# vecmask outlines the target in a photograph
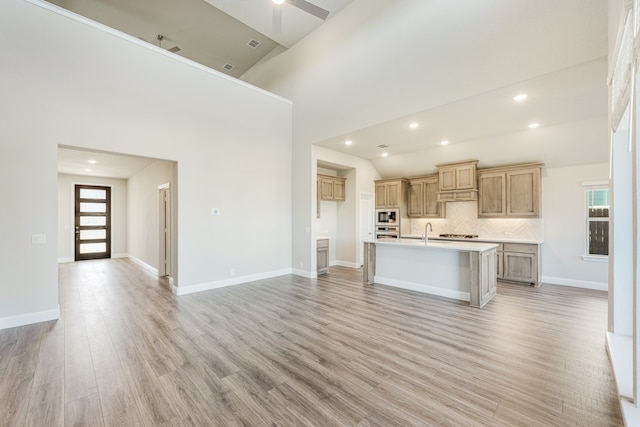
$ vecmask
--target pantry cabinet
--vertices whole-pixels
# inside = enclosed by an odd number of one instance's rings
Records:
[[[317,274],[319,275],[327,273],[329,268],[329,239],[317,239]]]
[[[345,186],[346,178],[317,174],[319,196],[320,200],[331,201],[345,201]]]
[[[409,182],[408,189],[408,195],[407,199],[408,207],[407,212],[409,217],[416,218],[445,218],[445,203],[438,203],[439,180],[437,175],[431,175],[429,176],[412,178]]]
[[[541,181],[541,173],[542,163],[530,163],[526,164],[512,165],[503,167],[482,169],[478,170],[478,218],[497,218],[501,217],[522,218],[535,218],[541,216]]]

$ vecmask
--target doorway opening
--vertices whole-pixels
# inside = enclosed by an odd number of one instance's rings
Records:
[[[83,260],[111,258],[111,187],[75,184],[75,261]]]

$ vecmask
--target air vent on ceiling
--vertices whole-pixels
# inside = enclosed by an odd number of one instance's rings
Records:
[[[236,67],[228,63],[225,63],[223,67],[225,70],[230,71],[234,69]]]
[[[381,144],[376,147],[383,149],[383,148],[387,148],[390,146],[386,144]]]
[[[261,43],[260,41],[253,39],[252,39],[246,44],[249,46],[254,49],[258,47]]]

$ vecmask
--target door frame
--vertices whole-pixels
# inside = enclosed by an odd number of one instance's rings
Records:
[[[171,188],[170,183],[165,183],[158,186],[158,261],[158,276],[161,277],[167,276],[171,277],[172,271],[172,248],[173,244],[172,233],[172,209]],[[164,199],[165,195],[167,198],[166,205]]]
[[[113,185],[109,184],[95,183],[77,182],[71,181],[71,204],[73,224],[71,228],[71,242],[73,258],[74,262],[93,259],[108,259],[112,258],[113,250],[113,240],[114,234],[113,230],[114,226],[113,216],[114,206],[114,198]],[[95,258],[90,256],[79,259],[78,255],[78,245],[76,242],[77,227],[76,206],[76,186],[107,188],[109,193],[108,202],[108,206],[109,214],[107,220],[107,228],[109,232],[106,240],[108,257],[99,257]]]

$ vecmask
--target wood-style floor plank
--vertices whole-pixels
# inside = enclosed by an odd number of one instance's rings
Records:
[[[126,258],[61,264],[59,268],[61,320],[0,331],[0,426],[150,426],[173,427],[214,426],[499,426],[622,426],[613,377],[603,342],[607,319],[606,292],[546,285],[538,288],[498,283],[498,296],[482,309],[471,308],[466,303],[379,285],[362,285],[362,270],[336,267],[316,280],[287,276],[178,297],[170,293],[165,279],[159,279]]]

